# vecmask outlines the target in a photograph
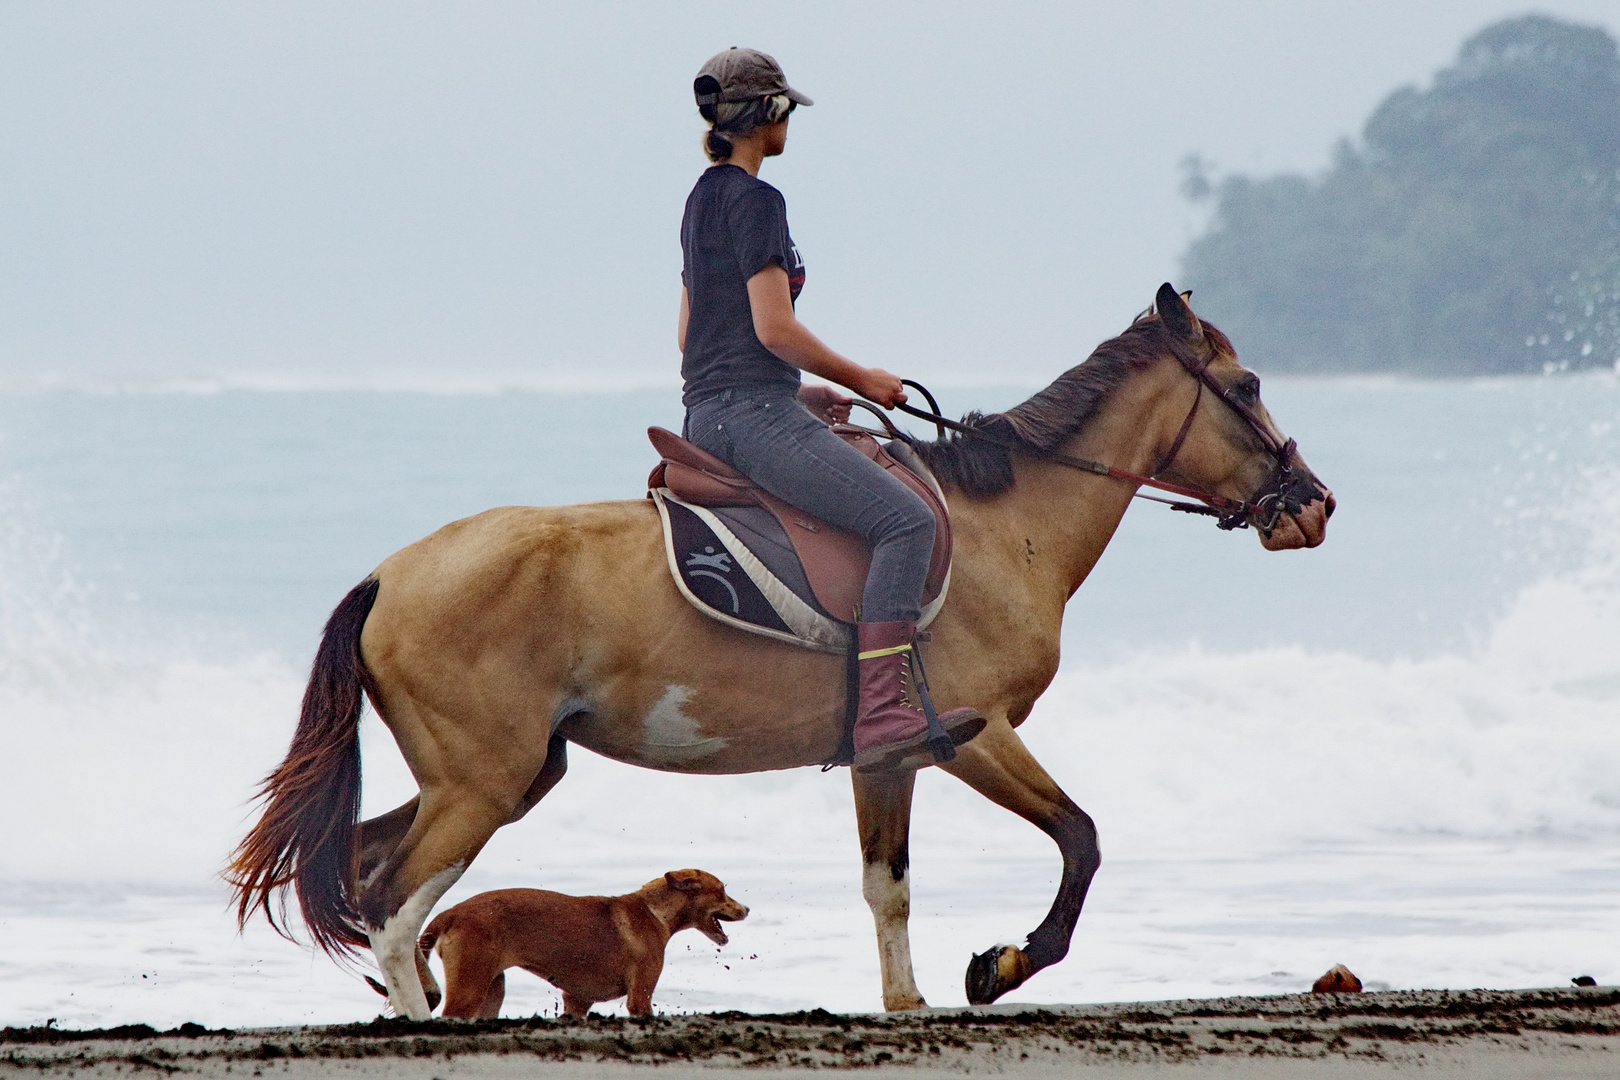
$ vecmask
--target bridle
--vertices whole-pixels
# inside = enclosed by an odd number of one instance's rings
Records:
[[[1252,526],[1268,537],[1284,514],[1299,514],[1308,504],[1326,496],[1309,472],[1295,466],[1297,443],[1291,438],[1281,442],[1259,415],[1208,371],[1216,355],[1213,344],[1202,357],[1195,357],[1178,342],[1171,348],[1179,363],[1197,382],[1196,396],[1170,447],[1146,476],[1078,456],[1056,452],[1039,455],[1044,459],[1141,487],[1147,487],[1197,501],[1192,503],[1136,492],[1135,497],[1162,503],[1177,511],[1215,517],[1219,528],[1229,530]],[[1207,388],[1243,419],[1273,461],[1272,472],[1248,500],[1236,500],[1208,491],[1157,478],[1172,466],[1188,435]],[[902,383],[919,391],[927,400],[932,412],[897,402],[896,409],[934,424],[942,441],[947,430],[1011,448],[1026,448],[1016,441],[942,416],[935,398],[923,385],[905,378]],[[877,415],[889,435],[910,443],[913,439],[897,429],[875,405],[858,399],[854,403]]]
[[[1178,492],[1206,503],[1207,507],[1189,506],[1183,511],[1215,515],[1220,529],[1236,529],[1252,523],[1260,533],[1269,535],[1283,514],[1297,514],[1308,504],[1326,496],[1309,472],[1295,467],[1297,444],[1294,439],[1280,440],[1252,407],[1208,371],[1217,351],[1211,344],[1202,357],[1194,358],[1181,347],[1173,347],[1173,353],[1186,371],[1198,381],[1194,401],[1167,452],[1157,463],[1149,477],[1140,478],[1146,486],[1165,487],[1156,477],[1170,468],[1184,444],[1206,389],[1216,395],[1245,422],[1274,463],[1266,480],[1249,499],[1241,502],[1190,487]],[[1170,503],[1174,509],[1183,509],[1180,504]]]

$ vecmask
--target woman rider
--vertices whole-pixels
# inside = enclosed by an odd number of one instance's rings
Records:
[[[851,399],[826,386],[800,387],[801,369],[833,382],[887,408],[906,400],[899,378],[881,369],[863,367],[829,348],[795,318],[794,304],[806,278],[803,261],[789,234],[783,196],[757,176],[763,159],[784,152],[790,112],[812,101],[789,86],[775,59],[754,50],[733,48],[708,60],[693,84],[700,113],[710,126],[702,145],[712,164],[698,180],[686,203],[682,224],[683,282],[677,336],[682,355],[686,437],[782,500],[865,539],[873,553],[859,613],[859,708],[854,734],[857,770],[915,769],[930,762],[920,695],[926,690],[912,675],[914,640],[934,537],[933,515],[922,500],[879,466],[830,432],[827,424],[848,419]],[[966,742],[984,727],[979,713],[961,707],[938,716],[955,743]]]

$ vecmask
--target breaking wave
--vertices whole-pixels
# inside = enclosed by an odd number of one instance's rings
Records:
[[[1620,827],[1620,484],[1595,479],[1587,510],[1587,553],[1577,567],[1526,587],[1473,651],[1414,660],[1374,660],[1348,653],[1282,648],[1229,653],[1192,647],[1063,670],[1021,731],[1036,754],[1102,826],[1111,850],[1238,850],[1394,834],[1438,833],[1462,836],[1591,835]],[[30,526],[26,507],[13,506],[5,533],[0,589],[0,718],[9,746],[0,764],[0,814],[28,825],[0,847],[0,872],[13,879],[122,878],[195,881],[212,875],[241,829],[252,787],[286,749],[303,674],[271,653],[220,662],[105,630],[51,537]],[[776,842],[839,859],[847,855],[848,784],[807,769],[785,776],[700,779],[642,774],[625,786],[623,767],[576,752],[574,772],[536,816],[566,827],[545,845],[559,862],[610,837],[640,850],[690,846],[694,828],[733,843],[768,826]],[[953,783],[930,777],[920,795],[928,817],[985,843],[1030,831]],[[383,809],[411,793],[411,784],[379,723],[367,719],[367,811]],[[703,808],[682,822],[658,811],[669,799],[701,790]]]

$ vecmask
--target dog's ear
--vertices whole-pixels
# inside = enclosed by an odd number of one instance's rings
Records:
[[[701,872],[690,869],[666,872],[665,881],[668,886],[678,891],[686,893],[694,893],[702,891]]]

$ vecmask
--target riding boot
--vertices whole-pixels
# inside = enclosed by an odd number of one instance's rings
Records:
[[[954,747],[970,740],[985,728],[986,721],[977,710],[964,707],[937,714],[938,725],[949,740],[937,737],[931,747],[929,717],[933,710],[915,646],[915,622],[907,621],[858,624],[859,704],[854,731],[855,767],[860,772],[892,771],[918,768],[954,756]]]

